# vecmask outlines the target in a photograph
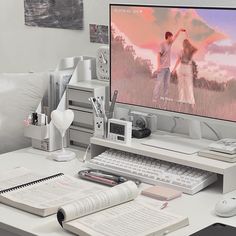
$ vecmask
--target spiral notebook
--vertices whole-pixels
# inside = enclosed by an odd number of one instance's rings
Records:
[[[91,184],[76,178],[59,173],[52,175],[46,177],[39,174],[33,172],[25,168],[19,167],[4,173],[0,173],[0,202],[7,205],[41,216],[46,216],[51,215],[56,213],[59,207],[79,199],[87,196],[91,194],[102,190],[104,188],[101,186],[95,186]]]

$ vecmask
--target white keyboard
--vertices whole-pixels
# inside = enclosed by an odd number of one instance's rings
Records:
[[[111,149],[106,150],[106,151],[90,160],[86,165],[90,168],[99,169],[132,178],[135,178],[141,181],[149,184],[158,185],[164,186],[176,189],[188,194],[194,194],[211,184],[217,180],[217,175],[213,173],[194,168],[159,160],[139,155]]]

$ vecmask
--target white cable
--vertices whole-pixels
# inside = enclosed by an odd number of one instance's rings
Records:
[[[214,133],[218,140],[222,139],[221,135],[217,133],[218,132],[207,123],[205,122],[202,123],[204,124]]]
[[[221,135],[213,128],[206,122],[203,122],[203,124],[204,124],[214,133],[218,140],[222,139]],[[174,123],[173,127],[172,127],[170,132],[173,133],[177,125],[177,119],[183,119],[180,117],[173,117]]]
[[[177,117],[173,117],[174,124],[170,131],[170,133],[173,133],[177,125],[177,120],[176,122]]]
[[[179,119],[183,119],[183,118],[175,116],[173,118],[174,124],[170,131],[170,133],[173,133],[175,129],[177,126],[177,120]]]
[[[91,145],[90,143],[87,148],[83,157],[83,162],[85,162],[87,158],[87,155],[90,149]]]

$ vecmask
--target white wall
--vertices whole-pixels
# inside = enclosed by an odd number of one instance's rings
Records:
[[[24,26],[24,0],[0,0],[0,27],[1,31],[0,38],[0,72],[36,71],[53,69],[60,58],[73,55],[87,53],[84,44],[87,44],[87,35],[85,31],[78,31],[54,29],[31,27]]]
[[[180,5],[178,4],[193,6],[215,6],[236,7],[236,0],[230,0],[225,1],[215,0],[157,0],[131,0],[127,1],[117,0],[84,0],[84,15],[85,19],[83,31],[30,27],[24,25],[24,0],[0,0],[0,72],[17,72],[36,71],[51,70],[55,67],[60,58],[77,55],[87,55],[94,56],[99,44],[93,44],[89,42],[89,23],[104,24],[108,25],[108,15],[109,3],[134,3],[160,5]],[[236,132],[234,129],[216,126],[225,135],[236,136]],[[173,124],[173,121],[160,118],[161,126],[169,130]],[[185,123],[183,123],[176,128],[180,131],[186,131]],[[208,129],[204,129],[207,135],[212,133]]]

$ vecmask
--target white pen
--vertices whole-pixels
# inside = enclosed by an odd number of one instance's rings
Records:
[[[102,107],[102,111],[105,117],[106,114],[105,111],[105,100],[103,96],[101,98]]]
[[[83,157],[82,163],[83,162],[85,162],[87,158],[88,153],[90,149],[90,143],[87,148]]]
[[[102,106],[100,99],[101,98],[97,98],[96,101],[97,106],[100,117],[101,116],[103,115]]]
[[[96,102],[96,99],[93,97],[91,97],[87,100],[89,100],[95,112],[95,114],[98,118],[100,115],[98,111],[97,106],[94,101],[94,98]]]
[[[166,208],[168,206],[168,202],[164,202],[160,207],[161,210]]]
[[[99,105],[100,111],[103,117],[106,118],[105,105],[105,101],[103,96],[100,97],[102,98],[98,98]]]

